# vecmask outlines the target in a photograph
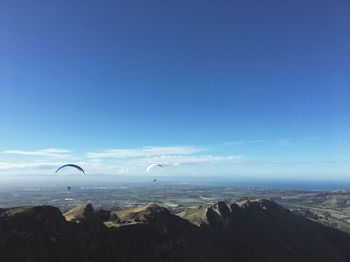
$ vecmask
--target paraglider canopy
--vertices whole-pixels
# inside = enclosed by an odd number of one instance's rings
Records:
[[[64,165],[60,167],[56,170],[55,174],[60,170],[66,167],[72,167],[80,171],[85,175],[85,171],[80,166],[73,164],[67,164],[65,165]]]
[[[164,167],[160,164],[151,164],[147,167],[146,172],[150,172],[151,169],[155,167],[159,167],[162,168]]]

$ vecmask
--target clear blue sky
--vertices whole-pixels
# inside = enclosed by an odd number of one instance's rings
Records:
[[[159,162],[169,165],[168,174],[270,176],[274,177],[307,176],[311,178],[350,178],[350,2],[345,0],[289,1],[62,1],[11,1],[0,2],[0,174],[17,173],[49,173],[58,163],[73,162],[82,164],[92,173],[143,174],[146,163]]]

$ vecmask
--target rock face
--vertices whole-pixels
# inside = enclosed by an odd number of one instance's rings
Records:
[[[16,208],[0,209],[0,261],[23,261],[27,258],[27,261],[43,261],[53,256],[59,256],[60,252],[64,253],[65,249],[57,248],[64,239],[63,231],[64,233],[67,225],[66,222],[60,211],[56,208],[51,206],[30,206],[28,207],[20,207]],[[34,245],[38,246],[40,248],[34,248]]]
[[[252,201],[243,201],[235,203],[228,203],[220,202],[212,206],[208,207],[203,217],[201,227],[211,239],[217,243],[220,247],[229,257],[238,261],[331,261],[350,261],[350,248],[349,235],[324,226],[301,217],[294,214],[270,200],[263,199]]]
[[[111,220],[111,211],[100,209],[94,212],[94,213],[98,220],[99,219],[101,222],[105,222]]]
[[[219,202],[209,207],[182,213],[178,216],[170,213],[167,209],[154,204],[136,208],[114,212],[104,211],[94,211],[91,205],[81,205],[62,215],[57,208],[49,206],[23,207],[0,209],[0,261],[66,261],[127,261],[142,262],[179,261],[183,262],[198,261],[204,262],[215,261],[260,261],[291,261],[295,262],[330,261],[338,262],[350,261],[350,236],[345,233],[326,227],[293,214],[270,200],[263,199],[252,201],[244,201],[233,203]]]

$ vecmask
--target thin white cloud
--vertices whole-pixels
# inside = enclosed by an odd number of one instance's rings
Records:
[[[278,141],[278,145],[283,146],[289,145],[291,140],[290,138],[285,138],[281,139]]]
[[[28,170],[35,171],[56,170],[59,167],[67,163],[65,162],[30,162],[26,161],[28,162],[0,162],[0,171],[24,171]],[[101,163],[100,161],[94,159],[94,160],[87,161],[83,161],[73,162],[83,167],[86,170],[90,170],[88,171],[95,170],[93,171],[108,170],[115,170],[116,166],[114,165]]]
[[[129,174],[133,168],[128,166],[124,168],[122,168],[119,170],[120,171],[116,173],[120,174]]]
[[[283,138],[285,139],[281,139],[278,141],[278,145],[280,146],[291,147],[296,147],[301,145],[301,143],[290,138]]]
[[[49,149],[31,150],[8,150],[1,152],[7,154],[12,154],[28,156],[42,156],[47,157],[64,158],[71,157],[71,155],[69,154],[71,151],[66,149],[48,148]]]
[[[149,157],[165,155],[188,155],[197,153],[206,150],[205,148],[193,146],[183,146],[161,147],[155,147],[149,146],[151,147],[130,148],[112,149],[96,152],[86,152],[86,156],[90,158],[132,158]]]
[[[312,137],[307,137],[307,140],[311,141],[315,141],[320,140],[320,137],[314,136],[310,136]]]
[[[240,155],[220,156],[207,155],[191,156],[183,156],[179,155],[169,156],[164,155],[162,156],[153,158],[154,162],[156,162],[165,165],[172,165],[176,166],[183,165],[199,165],[208,164],[227,163],[240,162],[243,158],[244,157]]]
[[[236,145],[244,144],[246,143],[251,144],[264,143],[269,141],[270,140],[262,139],[254,139],[256,140],[251,140],[245,141],[241,140],[237,140],[224,143],[225,146]]]
[[[249,166],[258,165],[273,165],[288,166],[293,165],[291,166],[300,165],[316,165],[323,164],[327,165],[342,164],[349,162],[349,161],[329,160],[314,160],[298,161],[294,160],[286,161],[282,161],[254,160],[245,160],[245,161],[238,162],[243,165]]]
[[[197,146],[171,146],[167,147],[155,146],[149,146],[146,147],[110,149],[102,151],[86,152],[83,157],[77,158],[75,163],[81,165],[87,172],[94,173],[125,174],[143,174],[144,167],[151,163],[160,163],[167,166],[179,166],[204,165],[202,166],[240,162],[244,158],[239,155],[229,155],[225,156],[219,155],[204,155],[199,153],[209,149]],[[40,161],[34,162],[17,160],[12,162],[0,162],[0,171],[14,171],[22,172],[25,170],[33,172],[44,173],[51,169],[54,169],[63,164],[60,160],[51,162],[47,161]],[[3,151],[3,153],[30,156],[68,157],[70,150],[62,149],[52,149],[32,150],[11,150]]]
[[[265,139],[259,139],[257,140],[252,140],[247,143],[251,143],[254,144],[259,143],[264,143],[269,141]]]
[[[241,140],[236,140],[238,141],[232,141],[224,143],[224,145],[237,145],[242,144],[245,142]]]
[[[25,163],[5,162],[0,162],[0,170],[45,170],[55,168],[63,164],[63,163],[42,162]]]

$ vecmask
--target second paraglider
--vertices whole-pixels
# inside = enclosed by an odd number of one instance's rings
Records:
[[[151,164],[147,167],[146,172],[148,172],[148,174],[151,170],[152,169],[155,167],[159,167],[163,169],[163,166],[160,164]]]

